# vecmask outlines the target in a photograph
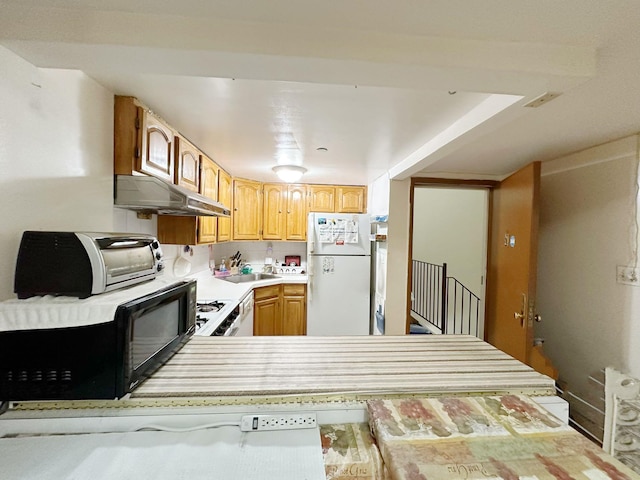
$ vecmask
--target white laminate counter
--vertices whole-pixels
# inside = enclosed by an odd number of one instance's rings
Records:
[[[253,289],[264,286],[291,283],[301,283],[306,284],[308,279],[307,275],[296,274],[280,275],[276,278],[236,284],[213,276],[209,270],[205,270],[190,275],[186,277],[197,281],[197,295],[198,299],[205,299],[214,300],[221,299],[238,302]]]

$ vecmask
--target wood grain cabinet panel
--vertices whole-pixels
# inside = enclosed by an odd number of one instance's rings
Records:
[[[156,176],[170,182],[174,181],[175,162],[174,164],[174,140],[175,132],[165,123],[151,112],[143,109],[142,114],[142,154],[140,158],[139,171],[147,174]]]
[[[262,208],[262,183],[244,179],[234,179],[233,184],[233,240],[261,240]]]
[[[283,328],[282,335],[306,335],[306,285],[302,284],[283,284]]]
[[[335,187],[330,185],[308,185],[309,199],[309,205],[308,212],[335,212]]]
[[[218,178],[220,167],[212,160],[203,154],[201,157],[200,178],[199,182],[200,186],[200,193],[205,196],[215,200],[218,200]],[[196,217],[198,218],[198,243],[215,243],[217,238],[217,228],[218,218],[211,216]]]
[[[218,201],[231,210],[232,207],[232,177],[227,172],[220,168],[218,176]],[[217,242],[227,242],[231,240],[231,225],[232,220],[231,217],[219,217],[217,220]]]
[[[217,217],[204,216],[200,217],[159,215],[157,221],[158,240],[162,243],[169,244],[191,245],[212,243],[216,242]],[[200,154],[200,169],[198,183],[200,187],[199,193],[217,201],[218,176],[220,168],[216,163],[204,154]]]
[[[128,175],[137,172],[155,176],[174,184],[175,166],[174,138],[176,133],[172,128],[134,97],[126,96],[115,96],[114,111],[114,173]]]
[[[254,335],[306,335],[306,284],[284,284],[264,287],[254,288]]]
[[[259,336],[268,336],[279,335],[282,328],[281,293],[281,285],[272,285],[274,286],[261,287],[254,289],[254,335]]]
[[[306,185],[296,185],[292,184],[287,186],[287,204],[286,227],[286,240],[295,241],[305,241],[307,237],[307,190]]]
[[[200,192],[201,160],[202,152],[189,142],[183,137],[179,135],[175,137],[176,162],[175,177],[175,184],[179,185],[195,192]]]
[[[262,240],[283,240],[286,234],[287,218],[286,210],[287,206],[287,186],[282,184],[263,184],[263,213]]]
[[[366,192],[366,188],[361,186],[336,186],[336,193],[337,203],[336,212],[343,213],[365,213]]]
[[[302,241],[306,240],[306,216],[307,212],[306,201],[306,185],[271,184],[263,184],[263,217],[262,240],[285,240]]]

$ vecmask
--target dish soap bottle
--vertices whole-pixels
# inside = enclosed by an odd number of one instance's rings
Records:
[[[226,259],[224,258],[222,258],[220,266],[220,272],[226,272],[227,270],[226,263]]]

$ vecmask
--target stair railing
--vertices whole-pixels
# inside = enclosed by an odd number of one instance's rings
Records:
[[[438,265],[413,259],[412,264],[412,313],[422,319],[435,328],[435,333],[480,335],[480,298],[454,277],[447,276],[447,264]]]

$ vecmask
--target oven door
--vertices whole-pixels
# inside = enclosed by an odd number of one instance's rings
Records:
[[[195,331],[195,313],[196,281],[189,281],[180,283],[120,306],[115,314],[120,329],[122,353],[117,355],[122,361],[122,368],[117,371],[123,375],[117,381],[119,397],[131,391],[177,351]]]
[[[240,307],[240,312],[231,330],[230,336],[253,336],[253,291],[241,300],[239,307]]]

